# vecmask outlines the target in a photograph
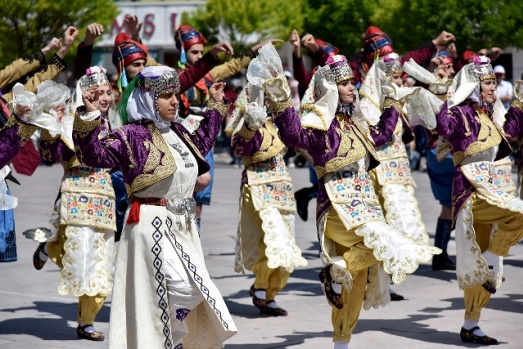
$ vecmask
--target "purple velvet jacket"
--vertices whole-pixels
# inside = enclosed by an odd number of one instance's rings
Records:
[[[495,160],[501,159],[511,154],[511,148],[507,140],[513,138],[521,139],[523,136],[523,113],[519,107],[511,107],[505,116],[506,120],[503,126],[503,130],[504,134],[500,134],[501,138],[501,143],[493,143],[492,132],[498,132],[493,123],[486,122],[482,122],[479,113],[490,120],[488,116],[481,111],[477,103],[467,100],[459,105],[449,109],[446,101],[439,112],[436,116],[437,122],[436,132],[441,136],[447,138],[451,146],[451,152],[455,166],[453,184],[452,202],[453,206],[453,220],[454,222],[460,209],[463,204],[475,190],[473,186],[462,173],[460,165],[461,161],[468,155],[500,145]],[[488,136],[479,140],[481,127],[489,129]]]
[[[85,113],[85,107],[80,107],[75,118],[73,133],[76,155],[79,161],[89,166],[100,168],[120,168],[123,174],[123,178],[129,195],[170,176],[177,170],[168,145],[164,140],[160,132],[153,122],[147,120],[137,123],[129,124],[113,131],[106,137],[98,139],[100,119],[85,121],[80,118],[81,113]],[[209,170],[209,166],[205,161],[202,154],[207,154],[213,146],[220,129],[223,118],[227,111],[229,101],[227,104],[209,103],[205,118],[201,123],[199,128],[194,134],[190,134],[181,124],[173,122],[171,128],[188,147],[196,158],[198,165],[198,176]]]
[[[256,130],[250,130],[244,123],[240,131],[234,134],[231,140],[231,146],[237,156],[242,158],[245,167],[242,172],[241,186],[247,183],[247,178],[246,167],[253,163],[267,160],[275,156],[284,150],[286,147],[279,137],[278,132],[272,121],[267,121],[263,126]],[[294,149],[289,149],[286,154],[295,153]]]
[[[25,123],[17,116],[13,114],[8,120],[4,128],[0,129],[0,169],[6,165],[15,157],[37,129],[37,127]]]
[[[75,153],[74,149],[74,145],[68,145],[60,136],[52,137],[47,130],[42,130],[41,134],[40,143],[40,151],[42,159],[49,162],[61,161],[65,172],[71,167],[80,164],[77,159]]]
[[[286,145],[301,149],[306,150],[312,159],[319,181],[317,203],[317,221],[331,205],[324,184],[325,174],[336,171],[370,154],[369,170],[375,167],[379,164],[374,148],[381,146],[386,143],[393,133],[399,117],[399,112],[393,104],[389,107],[384,109],[378,124],[370,129],[374,145],[369,141],[366,135],[362,134],[352,121],[342,114],[337,114],[327,131],[302,127],[299,117],[291,106],[279,113],[275,121],[280,131],[280,137]],[[346,123],[344,128],[341,123]]]

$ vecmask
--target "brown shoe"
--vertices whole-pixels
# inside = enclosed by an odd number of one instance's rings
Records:
[[[33,264],[36,270],[41,270],[45,264],[47,262],[40,258],[40,252],[41,252],[46,255],[48,254],[44,251],[45,243],[46,242],[43,242],[39,244],[33,255]]]
[[[480,329],[478,325],[469,330],[467,330],[462,327],[460,333],[461,340],[464,342],[471,343],[476,343],[486,345],[497,345],[498,341],[497,340],[486,335],[484,336],[478,336],[473,334],[474,330]]]
[[[85,339],[93,341],[104,341],[105,338],[102,332],[95,331],[91,332],[89,332],[85,331],[86,328],[93,325],[88,325],[82,326],[78,325],[77,330],[78,337],[81,339]]]
[[[250,294],[253,300],[253,303],[260,311],[263,314],[274,316],[287,316],[288,312],[284,309],[279,307],[277,308],[272,308],[267,305],[276,301],[272,300],[267,300],[256,297],[255,292],[259,289],[255,289],[253,284],[250,289]]]

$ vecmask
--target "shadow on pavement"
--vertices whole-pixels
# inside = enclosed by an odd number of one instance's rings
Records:
[[[0,335],[31,335],[46,340],[70,340],[78,338],[76,332],[76,324],[73,328],[68,322],[76,322],[78,307],[77,303],[41,302],[34,302],[33,306],[5,309],[0,310],[3,312],[10,312],[14,313],[22,311],[37,311],[36,317],[30,318],[17,318],[6,320],[0,323]],[[108,322],[110,309],[109,305],[105,304],[102,308],[97,316],[97,321],[104,322]]]

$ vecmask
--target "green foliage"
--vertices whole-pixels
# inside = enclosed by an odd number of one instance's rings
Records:
[[[394,41],[395,49],[403,53],[414,48],[435,37],[443,30],[453,33],[456,37],[456,43],[461,52],[466,49],[477,50],[494,46],[503,48],[508,46],[523,47],[523,13],[520,1],[514,0],[484,0],[480,1],[472,0],[412,0],[408,1],[393,0],[389,1],[377,1],[382,3],[382,7],[395,12],[394,16],[387,19],[384,23],[382,29],[388,33]],[[395,3],[396,7],[392,9],[391,3]]]
[[[245,46],[250,34],[257,33],[263,38],[274,37],[287,40],[292,29],[296,28],[301,36],[308,32],[338,47],[342,53],[350,56],[361,49],[363,34],[368,26],[373,25],[378,26],[392,38],[397,53],[403,54],[438,36],[444,30],[456,35],[458,50],[488,48],[493,46],[504,47],[511,46],[523,48],[523,13],[519,0],[364,0],[209,0],[206,5],[193,14],[184,14],[183,21],[196,27],[212,42],[218,42],[218,38],[230,40],[236,47]]]
[[[80,32],[70,54],[74,55],[77,45],[85,36],[85,30],[88,24],[96,22],[108,27],[117,15],[118,10],[113,1],[101,0],[11,0],[4,4],[0,13],[0,60],[0,68],[24,55],[37,51],[47,45],[53,37],[62,38],[65,29],[71,25],[76,27]]]
[[[334,45],[345,55],[350,56],[358,51],[362,45],[362,36],[367,27],[371,24],[371,17],[377,9],[377,1],[345,0],[304,0],[307,4],[305,14],[305,31]],[[305,32],[300,34],[302,37]]]
[[[281,38],[286,40],[294,27],[301,31],[303,25],[302,0],[209,0],[206,5],[191,13],[184,13],[181,21],[195,27],[213,44],[223,40],[229,40],[235,49],[242,49],[255,43],[253,41],[269,38]]]

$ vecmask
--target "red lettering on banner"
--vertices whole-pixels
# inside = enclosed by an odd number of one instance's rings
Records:
[[[179,14],[175,13],[171,13],[170,19],[171,25],[171,33],[174,33],[176,31],[177,27],[177,22],[176,24],[177,16]]]
[[[144,21],[143,29],[144,35],[148,36],[152,36],[154,34],[155,28],[154,21],[154,17],[155,17],[153,13],[150,13],[145,16]]]
[[[110,34],[111,36],[115,36],[124,31],[126,28],[124,20],[122,21],[122,25],[119,25],[118,20],[115,18],[111,26]],[[122,17],[125,18],[125,17],[126,16]],[[116,34],[115,32],[116,30]]]

